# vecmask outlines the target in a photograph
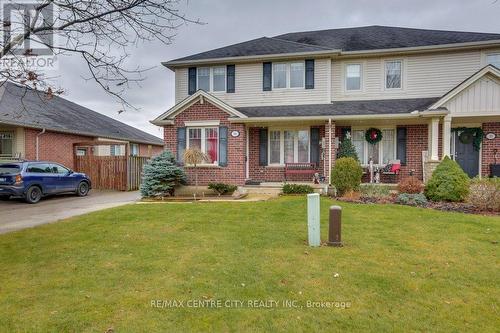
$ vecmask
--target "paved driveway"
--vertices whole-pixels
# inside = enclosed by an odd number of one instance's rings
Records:
[[[55,222],[58,220],[99,210],[118,206],[137,201],[140,197],[139,191],[129,192],[104,191],[92,190],[87,197],[78,197],[70,195],[55,196],[42,199],[39,203],[33,205],[25,203],[20,199],[12,199],[8,201],[0,201],[0,234],[48,223]]]

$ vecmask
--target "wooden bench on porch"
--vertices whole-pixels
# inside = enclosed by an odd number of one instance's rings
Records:
[[[296,174],[308,174],[312,176],[319,171],[316,163],[285,163],[284,176],[285,174],[285,181],[287,180],[287,176],[289,175]]]

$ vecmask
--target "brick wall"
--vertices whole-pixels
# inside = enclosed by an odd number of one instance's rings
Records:
[[[74,168],[74,159],[73,144],[79,142],[92,140],[92,137],[46,131],[45,133],[39,136],[39,159],[52,161],[60,163],[70,168]],[[37,129],[25,129],[25,158],[31,160],[36,160],[36,136],[42,131]]]
[[[170,125],[164,126],[164,134],[165,148],[176,154],[176,148],[177,140],[176,138],[177,128],[185,126],[184,121],[220,120],[220,126],[228,126],[228,163],[226,167],[217,167],[213,166],[203,167],[198,167],[198,181],[200,185],[205,185],[211,182],[223,182],[242,186],[245,182],[245,160],[246,140],[245,125],[241,124],[233,124],[228,121],[229,115],[207,101],[202,104],[197,102],[176,116],[174,125]],[[185,167],[189,184],[194,184],[194,168]],[[238,130],[240,134],[237,138],[230,135],[233,130]]]
[[[490,132],[496,134],[496,138],[492,140],[483,139],[482,148],[482,155],[481,164],[482,162],[481,171],[483,176],[489,176],[490,172],[490,164],[495,164],[495,154],[494,150],[497,149],[496,155],[496,159],[497,163],[500,163],[500,122],[492,122],[490,123],[483,123],[482,128],[485,135]]]

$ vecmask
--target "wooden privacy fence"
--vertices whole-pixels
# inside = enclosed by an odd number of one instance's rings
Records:
[[[143,166],[147,161],[148,157],[124,156],[102,156],[87,155],[83,156],[75,156],[75,171],[82,172],[88,175],[92,182],[92,187],[96,189],[108,189],[124,191],[131,190],[138,190],[141,182],[141,175]]]

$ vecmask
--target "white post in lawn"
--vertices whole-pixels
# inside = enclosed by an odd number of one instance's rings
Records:
[[[307,211],[308,223],[308,238],[309,246],[315,247],[320,246],[320,195],[317,193],[307,194],[307,207],[308,213]]]

